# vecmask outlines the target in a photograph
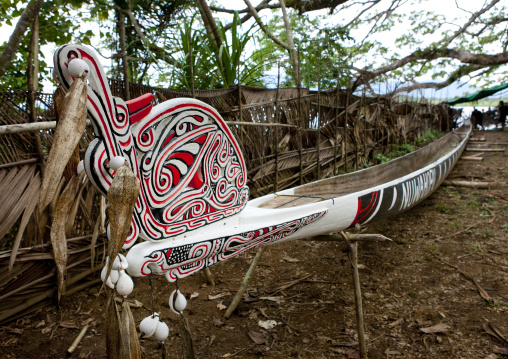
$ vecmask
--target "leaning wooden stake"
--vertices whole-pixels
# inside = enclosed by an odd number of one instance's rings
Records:
[[[85,325],[85,327],[83,327],[81,331],[72,344],[67,350],[69,354],[72,354],[75,350],[81,341],[89,327],[88,325]]]
[[[364,326],[364,322],[362,300],[361,291],[358,268],[358,243],[350,241],[346,235],[342,230],[341,235],[348,244],[350,251],[350,258],[352,265],[353,279],[355,298],[356,308],[357,328],[360,351],[360,358],[365,359],[367,358],[367,351],[365,337]]]
[[[208,284],[213,286],[214,287],[215,285],[214,276],[210,269],[208,267],[203,270],[205,271],[203,271]]]
[[[252,275],[266,248],[264,245],[263,247],[259,248],[257,253],[252,262],[250,267],[245,276],[241,286],[235,296],[232,302],[224,315],[226,319],[230,317],[238,305],[244,294],[249,284]]]

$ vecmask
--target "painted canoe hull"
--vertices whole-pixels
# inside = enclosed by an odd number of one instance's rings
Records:
[[[169,281],[173,281],[257,247],[287,240],[300,239],[347,229],[358,223],[365,224],[393,216],[414,206],[435,191],[450,172],[463,151],[470,135],[470,129],[464,127],[445,136],[439,140],[417,151],[384,164],[349,174],[333,177],[265,196],[249,201],[243,211],[220,222],[212,224],[202,231],[195,231],[158,242],[144,242],[133,246],[127,256],[129,264],[128,273],[134,276],[145,276],[152,273],[165,274]],[[298,201],[310,202],[299,205]]]

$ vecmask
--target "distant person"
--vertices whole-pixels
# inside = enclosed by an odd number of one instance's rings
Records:
[[[483,123],[484,122],[485,114],[483,109],[482,111],[478,113],[477,118],[477,122],[480,127],[482,131],[485,130]]]
[[[500,101],[498,107],[498,111],[499,121],[501,124],[501,131],[504,131],[506,119],[507,118],[508,110],[507,106],[505,106],[503,101]]]
[[[473,129],[477,129],[477,125],[479,124],[480,118],[481,116],[482,118],[482,124],[483,122],[483,118],[482,114],[475,106],[474,109],[471,114],[471,120],[473,128]]]

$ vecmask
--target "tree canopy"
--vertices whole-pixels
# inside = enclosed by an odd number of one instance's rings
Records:
[[[458,80],[471,81],[480,87],[508,81],[506,66],[508,62],[508,8],[499,0],[476,2],[461,0],[424,1],[420,0],[277,0],[245,1],[242,9],[230,9],[217,6],[205,0],[187,1],[133,0],[97,1],[75,0],[63,3],[59,0],[50,0],[40,3],[40,44],[60,45],[71,41],[92,44],[100,51],[110,53],[113,60],[110,76],[121,78],[126,75],[131,82],[187,88],[208,88],[238,83],[262,85],[268,71],[280,64],[285,70],[284,84],[316,87],[319,78],[322,88],[335,87],[338,80],[340,86],[377,92],[376,85],[389,79],[401,84],[392,93],[424,88],[441,89]],[[0,68],[5,65],[6,70],[0,81],[3,87],[24,88],[31,24],[20,38],[16,55],[8,62],[0,58]],[[12,25],[34,1],[18,0],[4,2],[0,12],[0,24]],[[451,13],[442,14],[441,5],[453,5]],[[3,54],[8,46],[6,41],[0,50]],[[48,65],[43,62],[39,65],[41,72]],[[122,27],[126,36],[120,36]]]

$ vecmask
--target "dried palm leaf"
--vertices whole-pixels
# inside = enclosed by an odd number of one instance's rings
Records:
[[[121,338],[122,344],[123,358],[128,359],[141,359],[141,352],[137,335],[135,323],[128,301],[123,301],[122,306],[122,312],[120,318]]]
[[[39,201],[39,210],[42,212],[51,201],[57,189],[57,185],[68,162],[80,140],[85,130],[86,124],[86,116],[87,86],[84,78],[78,78],[72,84],[64,99],[60,121],[58,122],[54,138],[53,145],[49,154],[45,170]]]
[[[83,182],[82,180],[79,184],[79,189],[76,197],[75,198],[68,216],[68,218],[66,226],[66,235],[69,236],[71,235],[79,205],[81,196],[84,189],[88,180],[85,176],[85,178]]]
[[[39,173],[34,177],[25,192],[27,197],[31,199],[27,204],[24,210],[23,214],[16,237],[13,244],[10,261],[9,262],[9,271],[11,271],[15,261],[20,243],[24,232],[27,225],[32,214],[36,207],[37,201],[37,196],[39,192],[41,182]]]
[[[108,253],[110,259],[108,268],[106,274],[106,279],[108,278],[114,261],[125,241],[129,233],[132,218],[135,204],[138,198],[140,190],[140,183],[138,179],[127,165],[123,165],[117,170],[107,195],[109,200],[108,211],[108,216],[110,223],[110,237]]]
[[[65,290],[65,277],[67,261],[67,245],[65,231],[67,220],[72,204],[76,197],[77,192],[80,179],[76,174],[71,179],[59,199],[56,206],[50,236],[53,249],[54,260],[57,268],[58,296],[58,300],[59,302],[61,297]]]
[[[28,188],[26,188],[26,183],[24,180],[22,186],[17,186],[13,188],[11,193],[5,194],[7,200],[10,201],[14,198],[16,200],[15,204],[10,208],[10,212],[6,213],[6,217],[2,219],[2,222],[0,222],[0,238],[4,236],[7,232],[14,224],[18,219],[24,210],[33,200],[34,193],[37,193],[36,189],[38,189],[39,185],[37,182],[30,182]],[[32,175],[28,176],[28,181],[32,181],[33,177],[33,171]]]
[[[105,322],[106,328],[106,350],[108,359],[118,359],[122,358],[121,353],[122,344],[120,326],[120,317],[117,306],[114,300],[114,294],[108,293],[108,301],[107,305]]]
[[[95,250],[97,239],[99,234],[99,230],[101,217],[99,216],[98,215],[92,236],[91,243],[91,253],[90,251],[91,257],[91,268],[94,268],[95,264]]]

